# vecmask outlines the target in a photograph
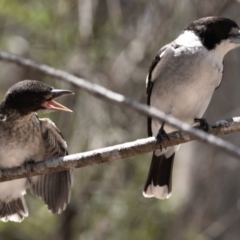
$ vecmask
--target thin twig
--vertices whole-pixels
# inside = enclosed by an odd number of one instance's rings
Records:
[[[112,102],[119,105],[130,108],[144,115],[150,116],[156,119],[161,120],[191,135],[196,137],[196,138],[205,142],[222,150],[235,157],[240,158],[240,148],[228,142],[199,130],[193,128],[189,125],[175,118],[160,111],[155,108],[142,104],[136,101],[126,97],[122,95],[109,90],[99,85],[91,83],[85,79],[79,78],[64,71],[58,70],[44,64],[40,64],[28,59],[12,54],[0,51],[0,59],[4,61],[11,62],[20,66],[30,68],[41,72],[47,75],[70,83],[80,88],[97,97],[109,102]]]
[[[9,169],[4,169],[0,171],[0,182],[43,174],[75,168],[79,168],[91,165],[98,164],[115,160],[131,157],[145,153],[151,152],[155,150],[160,148],[160,144],[155,137],[149,137],[149,138],[137,140],[135,141],[100,149],[83,153],[74,154],[63,157],[58,158],[39,162],[35,163],[27,163],[21,166]],[[220,121],[213,125],[210,133],[216,135],[224,135],[239,131],[240,131],[240,117],[236,118],[225,120]],[[188,142],[196,139],[197,138],[186,133],[179,131],[177,131],[169,134],[169,139],[165,139],[160,143],[163,148]]]

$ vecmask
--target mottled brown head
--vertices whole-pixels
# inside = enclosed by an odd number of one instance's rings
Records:
[[[64,95],[75,94],[71,91],[67,90],[55,89],[52,87],[39,81],[33,80],[25,80],[20,82],[19,82],[14,85],[8,90],[2,103],[1,104],[1,108],[8,109],[19,112],[21,115],[25,115],[29,114],[33,112],[44,111],[48,112],[50,111],[59,110],[71,112],[71,110],[53,100]]]

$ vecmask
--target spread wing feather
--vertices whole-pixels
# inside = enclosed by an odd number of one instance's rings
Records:
[[[30,188],[31,192],[41,198],[47,205],[49,210],[53,213],[60,213],[65,210],[70,200],[71,189],[73,182],[73,176],[71,170],[64,171],[58,172],[42,175],[34,178],[30,180]],[[58,129],[52,121],[48,119],[38,119],[40,120],[42,135],[44,141],[45,149],[45,154],[44,159],[50,159],[68,155],[67,145],[62,135]]]

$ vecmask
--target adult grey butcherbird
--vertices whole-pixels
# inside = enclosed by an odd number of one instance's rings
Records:
[[[229,19],[221,17],[206,17],[193,22],[172,42],[161,48],[152,63],[147,78],[147,101],[148,105],[152,106],[193,126],[197,121],[204,125],[204,120],[202,117],[208,106],[214,92],[220,85],[223,74],[223,60],[225,55],[231,50],[240,46],[240,30],[237,24],[233,21]],[[144,197],[155,197],[161,199],[169,198],[172,190],[172,172],[175,153],[180,146],[173,146],[166,149],[154,151],[150,168],[147,180],[143,190]],[[166,134],[176,130],[173,127],[153,119],[148,118],[148,136],[154,135],[161,139]]]
[[[60,132],[53,122],[49,119],[40,119],[36,112],[46,112],[58,110],[70,112],[72,111],[55,101],[56,98],[74,93],[68,90],[55,89],[39,81],[25,80],[14,84],[7,92],[0,105],[0,169],[18,166],[30,161],[40,161],[67,155],[67,145]],[[65,210],[70,200],[70,196],[73,179],[71,170],[64,171],[53,173],[27,178],[14,180],[0,183],[0,220],[5,221],[9,221],[21,222],[24,218],[28,216],[28,209],[24,197],[27,188],[30,188],[31,192],[42,199],[52,213],[60,213]]]

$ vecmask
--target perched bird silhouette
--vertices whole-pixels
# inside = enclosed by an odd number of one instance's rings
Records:
[[[35,112],[46,112],[58,110],[71,112],[71,110],[53,100],[57,98],[74,92],[66,90],[55,89],[41,82],[33,80],[25,80],[15,84],[9,89],[0,105],[0,169],[9,168],[21,165],[30,161],[39,161],[67,155],[67,145],[61,133],[52,121],[46,118],[40,119]],[[21,222],[24,218],[28,216],[28,209],[24,197],[27,187],[34,194],[42,199],[52,213],[60,213],[65,210],[70,200],[71,187],[73,182],[72,172],[68,170],[27,178],[14,180],[0,183],[0,219],[5,222],[10,221]]]
[[[223,74],[223,60],[225,55],[231,50],[240,46],[240,30],[238,25],[233,21],[229,19],[220,17],[206,17],[195,21],[188,26],[174,41],[161,48],[152,63],[147,78],[147,88],[148,104],[189,124],[193,125],[198,122],[207,129],[207,124],[202,117],[208,106],[215,89],[220,86]],[[175,153],[180,146],[175,146],[165,149],[154,151],[151,165],[146,183],[143,190],[144,197],[155,197],[161,199],[169,198],[172,190],[172,171]],[[148,132],[149,136],[157,136],[160,140],[165,134],[176,130],[175,128],[154,119],[148,118]]]

